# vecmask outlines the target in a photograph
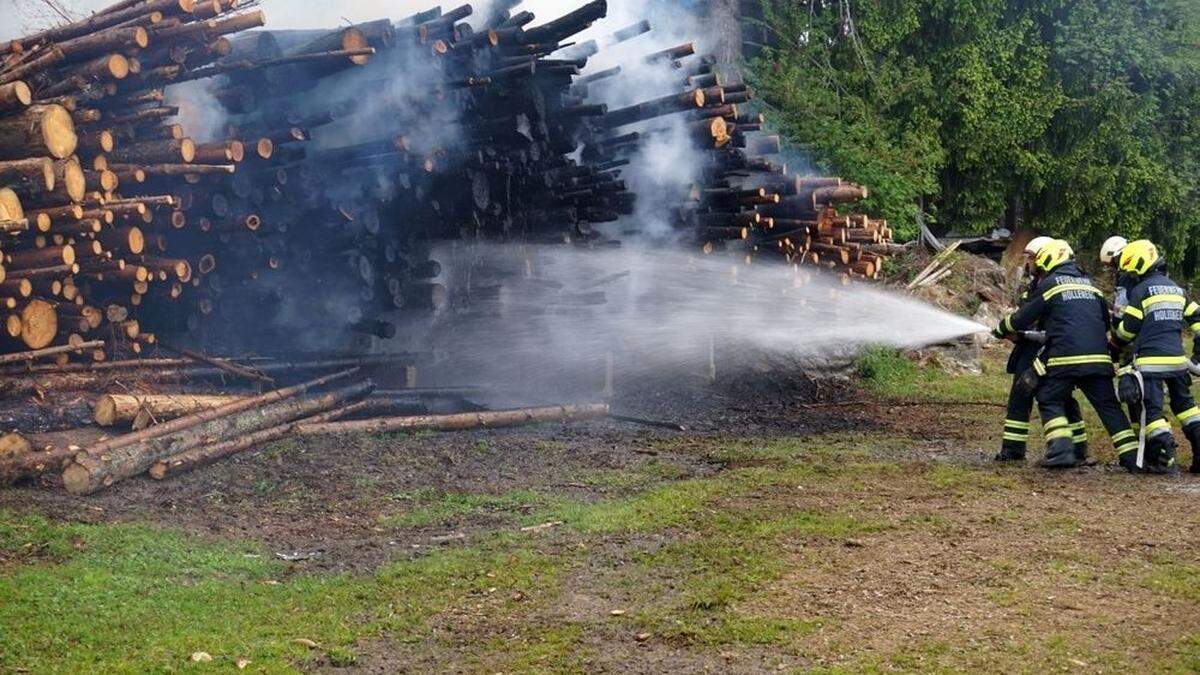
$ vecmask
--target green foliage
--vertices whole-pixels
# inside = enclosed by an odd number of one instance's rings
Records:
[[[1173,263],[1182,263],[1190,276],[1200,254],[1200,98],[1200,4],[1190,0],[1132,3],[1121,0],[834,0],[761,0],[767,43],[751,60],[751,70],[772,122],[822,170],[835,171],[872,189],[868,207],[892,221],[901,236],[915,233],[917,212],[930,213],[939,228],[977,231],[1023,219],[1023,224],[1091,246],[1114,232],[1150,236],[1166,246]]]
[[[878,346],[872,346],[864,349],[855,362],[855,369],[858,376],[872,385],[883,386],[910,381],[916,378],[919,372],[916,366],[899,351],[893,348]]]

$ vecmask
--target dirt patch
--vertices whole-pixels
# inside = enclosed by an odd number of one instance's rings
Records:
[[[0,490],[0,508],[43,514],[52,519],[92,523],[137,521],[155,523],[199,533],[259,541],[294,560],[295,571],[370,570],[389,560],[420,555],[430,547],[461,545],[503,523],[485,512],[464,514],[450,523],[416,527],[388,525],[388,515],[404,512],[413,493],[473,493],[502,494],[520,490],[554,492],[584,500],[601,499],[621,491],[609,485],[579,479],[597,472],[633,472],[650,462],[671,465],[671,480],[707,475],[721,468],[694,453],[672,450],[672,444],[691,438],[704,440],[714,433],[754,436],[769,433],[805,434],[863,426],[864,420],[847,414],[810,414],[801,404],[845,395],[850,386],[843,380],[816,381],[795,370],[774,372],[765,363],[755,370],[735,370],[710,383],[702,377],[674,380],[667,386],[653,378],[626,380],[613,403],[614,411],[684,425],[685,433],[614,421],[442,434],[337,437],[290,440],[158,483],[145,477],[129,480],[101,493],[81,498],[66,494],[51,476],[41,483]]]
[[[1087,662],[1095,652],[1149,665],[1148,658],[1192,634],[1200,624],[1200,608],[1185,595],[1166,600],[1147,578],[1156,563],[1166,559],[1193,566],[1198,559],[1191,539],[1200,519],[1162,489],[1163,485],[1091,471],[1058,476],[1022,472],[1017,490],[930,489],[904,479],[872,487],[886,495],[890,519],[908,525],[846,543],[800,544],[793,553],[795,571],[743,611],[771,616],[823,617],[822,626],[806,644],[814,665],[848,665],[928,648],[929,665],[936,664],[940,644],[971,644],[979,654],[956,662],[987,670],[991,654],[1004,654],[1019,644],[1043,645],[1054,635],[1073,635],[1068,657]],[[1123,654],[1130,635],[1144,635],[1146,642],[1138,655]],[[1173,517],[1146,522],[1147,512],[1170,512]],[[1027,655],[1037,661],[1051,656],[1043,653]]]
[[[547,561],[546,575],[520,587],[475,585],[423,620],[422,633],[402,639],[368,638],[307,665],[313,670],[377,672],[680,671],[760,672],[811,667],[938,669],[1000,669],[1029,662],[1099,670],[1148,669],[1200,630],[1200,609],[1187,585],[1200,579],[1200,556],[1192,545],[1200,515],[1192,506],[1200,480],[1135,479],[1102,467],[1057,474],[990,464],[1001,408],[940,402],[905,405],[880,402],[842,381],[818,382],[787,374],[746,372],[744,378],[726,374],[713,386],[687,379],[667,391],[626,393],[613,403],[618,412],[684,423],[683,433],[610,421],[469,433],[311,439],[271,446],[162,483],[137,478],[85,499],[35,485],[0,491],[0,508],[74,522],[152,522],[211,537],[255,541],[290,560],[291,574],[345,571],[369,574],[388,562],[422,556],[445,547],[512,545],[513,541]],[[705,493],[690,520],[625,531],[590,532],[573,524],[523,534],[519,528],[560,502],[605,506],[681,484],[736,485],[734,492]],[[29,562],[11,555],[0,566]],[[648,502],[634,510],[677,504]],[[708,551],[710,539],[730,549]],[[1143,640],[1144,626],[1160,627]]]

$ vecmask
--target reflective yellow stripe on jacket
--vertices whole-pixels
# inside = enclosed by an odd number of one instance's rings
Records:
[[[1053,357],[1049,358],[1046,365],[1051,368],[1058,367],[1101,363],[1112,365],[1112,360],[1108,354],[1090,354],[1084,355]]]
[[[1153,305],[1168,303],[1174,306],[1168,308],[1180,309],[1184,309],[1187,303],[1187,299],[1184,296],[1172,294],[1165,294],[1161,295],[1150,296],[1144,299],[1141,303],[1141,309],[1144,311]]]
[[[1057,295],[1069,291],[1082,291],[1094,293],[1098,295],[1103,295],[1100,290],[1088,284],[1068,283],[1066,284],[1061,284],[1044,292],[1043,299],[1048,300]]]

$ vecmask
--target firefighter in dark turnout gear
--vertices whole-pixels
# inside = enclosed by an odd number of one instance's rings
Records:
[[[1120,236],[1114,236],[1107,239],[1102,245],[1099,256],[1101,263],[1112,269],[1115,276],[1115,287],[1114,300],[1112,304],[1112,314],[1118,319],[1128,302],[1128,293],[1137,282],[1134,276],[1123,273],[1119,266],[1121,253],[1128,244],[1127,240]]]
[[[1188,299],[1183,289],[1169,278],[1156,247],[1149,240],[1131,242],[1122,253],[1120,264],[1122,272],[1137,279],[1137,283],[1130,291],[1127,305],[1114,331],[1115,342],[1120,345],[1131,345],[1133,356],[1132,366],[1141,381],[1141,400],[1134,413],[1145,420],[1145,467],[1154,472],[1171,472],[1176,470],[1175,443],[1170,426],[1163,414],[1164,386],[1169,396],[1171,408],[1193,448],[1192,472],[1200,472],[1196,457],[1200,448],[1200,412],[1191,393],[1191,376],[1189,370],[1200,351],[1200,337],[1194,337],[1192,359],[1185,356],[1182,341],[1183,328],[1190,327],[1194,332],[1200,329],[1200,306]]]
[[[995,462],[1021,461],[1025,459],[1038,376],[1033,370],[1034,362],[1042,348],[1042,343],[1019,332],[1011,337],[1014,345],[1007,363],[1006,372],[1014,376],[1009,392],[1000,453],[994,457]],[[1082,457],[1087,457],[1087,435],[1079,405],[1073,396],[1067,400],[1066,412],[1077,454]],[[1036,255],[1041,246],[1054,241],[1051,237],[1035,237],[1024,249],[1032,279],[1029,284],[1021,293],[1018,303],[1023,305],[1039,282],[1040,277],[1034,264]]]
[[[1076,453],[1066,412],[1067,402],[1075,389],[1080,389],[1095,410],[1122,456],[1137,447],[1137,439],[1112,387],[1113,365],[1108,351],[1109,307],[1102,294],[1073,262],[1070,246],[1057,240],[1040,248],[1036,260],[1037,266],[1045,276],[1032,292],[1028,301],[1000,323],[995,332],[998,336],[1005,337],[1037,327],[1046,333],[1046,345],[1034,362],[1034,367],[1041,377],[1036,396],[1043,420],[1043,428],[1047,444],[1046,456],[1040,464],[1048,469],[1078,466],[1085,459]]]
[[[1102,244],[1099,257],[1101,263],[1112,270],[1114,275],[1114,296],[1111,308],[1114,325],[1120,321],[1125,307],[1128,303],[1129,293],[1138,282],[1137,276],[1123,272],[1120,268],[1121,253],[1129,243],[1123,236],[1111,236]],[[1132,371],[1132,356],[1129,349],[1120,349],[1118,345],[1114,345],[1114,359],[1120,366],[1117,371],[1118,379],[1118,398],[1127,405],[1132,427],[1136,433],[1140,431],[1140,413],[1141,389],[1140,380]]]

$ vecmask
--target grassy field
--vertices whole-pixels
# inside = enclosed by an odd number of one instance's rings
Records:
[[[570,486],[546,485],[498,493],[422,489],[390,495],[374,526],[386,532],[471,532],[471,537],[431,545],[368,570],[313,574],[279,558],[260,541],[137,522],[86,524],[49,520],[29,510],[0,511],[0,672],[91,672],[235,669],[264,672],[348,668],[382,671],[559,672],[699,670],[783,672],[985,671],[1194,672],[1200,668],[1200,558],[1195,481],[1135,478],[1101,468],[1049,475],[1031,467],[995,467],[982,459],[993,449],[1001,409],[977,404],[956,409],[946,401],[1002,402],[1006,384],[998,358],[990,355],[983,376],[955,378],[914,368],[882,352],[861,363],[878,415],[898,418],[885,429],[798,437],[658,437],[637,439],[640,460],[626,468],[580,471]],[[702,460],[718,469],[698,476],[681,458]],[[422,439],[392,437],[380,441],[402,446]],[[213,660],[191,661],[199,651]]]

